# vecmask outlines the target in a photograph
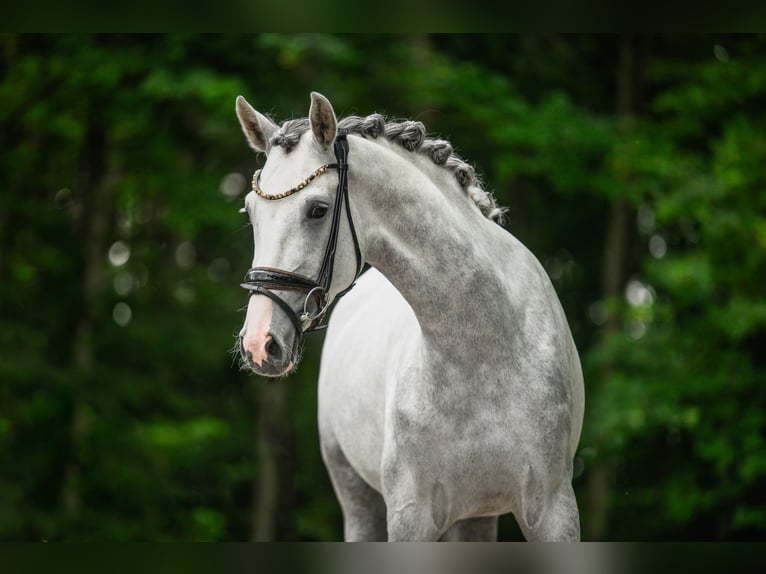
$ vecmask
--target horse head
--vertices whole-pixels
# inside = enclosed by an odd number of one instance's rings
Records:
[[[344,134],[338,135],[338,122],[332,106],[324,96],[312,92],[308,119],[287,121],[280,126],[252,108],[241,95],[236,102],[236,113],[248,142],[255,151],[266,155],[265,165],[253,176],[253,190],[246,196],[244,209],[253,228],[254,254],[252,265],[242,285],[250,292],[245,321],[239,335],[240,354],[245,365],[258,374],[269,376],[281,376],[291,371],[298,363],[303,333],[317,327],[335,297],[351,285],[360,270],[362,261],[347,199],[346,177],[348,145]]]

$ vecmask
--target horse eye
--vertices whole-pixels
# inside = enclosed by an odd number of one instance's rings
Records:
[[[327,206],[321,205],[314,205],[309,209],[308,217],[312,219],[320,219],[326,215],[327,211]]]

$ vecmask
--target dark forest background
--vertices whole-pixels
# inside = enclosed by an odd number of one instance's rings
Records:
[[[340,115],[380,113],[423,121],[430,132],[450,140],[510,211],[507,227],[544,262],[564,305],[584,364],[587,414],[574,476],[585,540],[756,540],[766,535],[766,296],[766,37],[751,35],[259,35],[0,35],[0,540],[336,540],[342,536],[341,516],[319,454],[315,412],[317,363],[323,335],[312,335],[300,371],[283,381],[266,380],[241,372],[231,351],[247,295],[237,286],[251,259],[252,237],[239,210],[251,173],[262,162],[248,149],[234,114],[234,98],[241,93],[258,109],[280,119],[306,116],[311,89],[328,96]],[[501,519],[501,539],[521,539],[512,517]]]

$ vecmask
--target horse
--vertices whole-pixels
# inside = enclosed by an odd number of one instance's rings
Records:
[[[262,169],[256,172],[243,209],[252,224],[255,252],[243,285],[250,292],[245,321],[237,339],[243,363],[256,374],[280,378],[297,367],[303,334],[320,326],[335,301],[323,346],[318,384],[318,424],[322,456],[344,516],[344,540],[434,541],[441,540],[496,540],[498,517],[512,512],[527,541],[572,541],[580,538],[579,512],[572,484],[573,461],[582,428],[584,391],[580,359],[562,307],[546,271],[530,250],[502,226],[504,210],[484,187],[470,165],[455,154],[449,141],[428,137],[421,121],[392,121],[379,114],[338,118],[328,98],[312,91],[308,117],[276,123],[239,96],[234,109],[250,147],[267,157]]]

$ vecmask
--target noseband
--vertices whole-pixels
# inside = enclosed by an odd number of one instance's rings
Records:
[[[326,164],[317,169],[303,181],[286,192],[274,195],[268,195],[262,192],[258,184],[260,170],[255,173],[253,179],[253,191],[260,197],[271,201],[283,199],[300,191],[314,179],[332,169],[336,169],[338,173],[338,184],[332,217],[330,232],[320,270],[316,280],[289,271],[268,267],[255,267],[248,270],[241,286],[254,294],[260,294],[269,297],[283,310],[294,326],[300,340],[303,333],[323,328],[320,324],[328,308],[328,293],[332,283],[333,270],[340,225],[340,215],[345,203],[345,210],[354,246],[356,259],[356,271],[355,278],[349,286],[339,293],[338,298],[352,289],[363,267],[363,261],[349,206],[347,173],[349,148],[347,138],[347,130],[339,130],[334,145],[336,163]],[[306,294],[300,316],[280,297],[273,291],[298,291]],[[309,311],[309,303],[312,299],[317,307],[313,314]],[[303,322],[309,322],[304,331]]]

